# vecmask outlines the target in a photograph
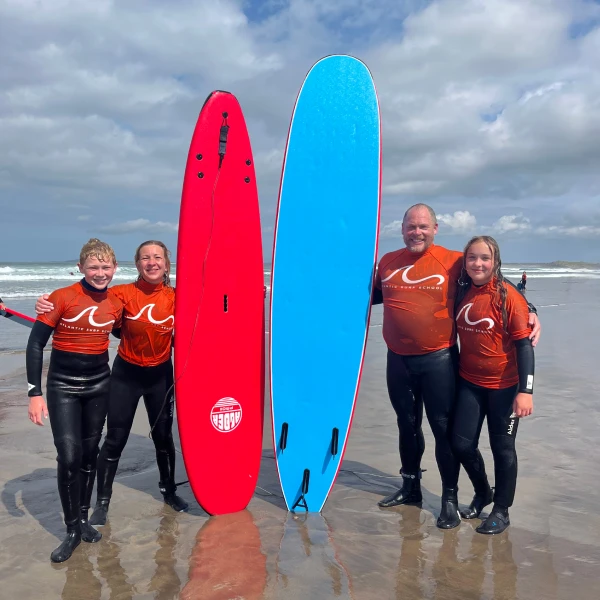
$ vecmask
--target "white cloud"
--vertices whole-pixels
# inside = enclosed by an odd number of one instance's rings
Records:
[[[91,217],[91,215],[80,215],[77,217],[77,221],[88,221]]]
[[[517,215],[506,215],[497,220],[491,227],[491,232],[497,234],[503,234],[511,232],[517,232],[521,233],[531,230],[530,220],[521,214]]]
[[[537,234],[537,241],[563,236],[594,238],[595,218],[600,218],[600,103],[600,44],[600,5],[583,0],[330,0],[272,0],[248,3],[241,0],[201,0],[170,3],[148,0],[140,12],[137,4],[104,0],[6,0],[0,4],[2,70],[0,104],[0,200],[15,200],[45,226],[39,242],[46,247],[66,205],[82,204],[75,214],[92,212],[99,226],[118,228],[124,234],[163,224],[174,234],[183,173],[192,130],[205,97],[214,88],[235,92],[246,116],[252,143],[265,233],[273,225],[283,152],[296,94],[309,67],[322,56],[343,51],[363,58],[374,75],[382,111],[383,169],[382,236],[399,236],[401,217],[408,206],[421,200],[433,204],[447,232],[491,232],[495,235]],[[579,222],[566,199],[576,199],[587,218]],[[586,35],[569,35],[574,24],[586,25]],[[0,236],[7,236],[16,224],[0,223]],[[575,227],[582,221],[592,228],[577,235]],[[108,225],[115,213],[125,222]],[[24,251],[33,246],[12,244]]]
[[[402,220],[394,220],[381,228],[380,234],[382,238],[392,238],[402,234],[401,227],[402,229]]]
[[[174,233],[178,231],[178,224],[159,221],[154,223],[150,222],[148,219],[140,218],[141,219],[132,220],[120,223],[115,223],[110,225],[99,227],[98,230],[104,233],[115,234],[123,234],[136,232],[159,233]]]
[[[546,227],[539,227],[535,229],[535,233],[539,235],[555,237],[556,236],[579,237],[583,238],[596,237],[600,237],[600,227],[596,226],[575,226],[571,227],[559,226],[550,226]]]
[[[455,233],[471,233],[476,229],[477,221],[474,215],[473,215],[468,211],[456,211],[452,214],[441,214],[437,215],[438,222],[451,228]]]

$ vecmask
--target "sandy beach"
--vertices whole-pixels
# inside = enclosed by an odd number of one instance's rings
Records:
[[[108,523],[98,544],[82,544],[67,563],[52,565],[48,557],[64,532],[56,483],[56,457],[49,424],[36,428],[27,419],[23,352],[0,354],[0,451],[4,462],[0,478],[0,598],[77,600],[82,599],[299,599],[315,598],[382,599],[452,599],[595,600],[600,562],[600,476],[596,454],[600,415],[600,390],[595,343],[600,336],[600,321],[597,317],[600,280],[531,279],[526,295],[538,308],[544,331],[536,353],[535,415],[521,422],[518,435],[519,477],[509,530],[495,538],[474,533],[479,521],[463,522],[459,528],[444,532],[436,528],[441,488],[434,460],[432,437],[425,423],[424,505],[382,510],[375,503],[399,484],[396,422],[385,388],[385,346],[381,337],[381,306],[373,310],[363,377],[351,436],[340,475],[321,516],[287,513],[281,495],[272,452],[270,414],[266,411],[260,486],[246,511],[210,519],[198,506],[187,483],[178,490],[190,504],[189,513],[177,514],[163,504],[158,488],[158,475],[145,410],[139,407],[131,437],[120,464]],[[462,506],[470,502],[473,490],[465,474],[461,473],[459,497]],[[485,427],[481,447],[488,466],[492,465]],[[187,480],[180,454],[176,481]],[[325,325],[315,323],[315,336]],[[1,334],[14,324],[2,324]]]

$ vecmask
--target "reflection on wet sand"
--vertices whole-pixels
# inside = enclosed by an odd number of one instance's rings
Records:
[[[62,563],[52,566],[56,571],[65,570],[65,582],[61,597],[61,600],[75,600],[84,598],[87,600],[100,600],[102,595],[102,583],[95,573],[94,568],[90,556],[90,549],[87,545],[74,554],[66,563]]]
[[[247,509],[237,513],[212,517],[201,527],[196,536],[196,542],[189,560],[189,580],[185,585],[179,597],[183,600],[228,600],[234,598],[244,598],[244,600],[262,600],[267,582],[266,557],[262,551],[260,533],[254,522],[252,515]]]
[[[283,597],[284,593],[297,598],[346,598],[353,599],[352,584],[349,574],[341,561],[328,523],[322,515],[314,513],[302,514],[289,513],[284,525],[284,532],[281,540],[276,566],[277,571],[276,580],[277,584],[276,597]]]
[[[134,598],[135,588],[129,582],[126,574],[121,565],[119,556],[120,550],[119,544],[111,540],[110,522],[102,528],[103,538],[98,544],[90,545],[82,543],[75,554],[67,562],[54,568],[66,570],[66,579],[61,598],[63,600],[79,600],[83,598],[87,600],[100,600],[104,581],[110,592],[109,600]],[[91,560],[92,556],[96,556],[97,568],[97,576]]]
[[[156,567],[152,578],[148,587],[148,591],[155,591],[155,600],[173,600],[177,598],[181,587],[181,581],[175,569],[177,561],[175,555],[175,551],[179,535],[179,523],[177,518],[177,514],[169,510],[167,514],[162,517],[159,527],[157,538],[158,547],[154,556]]]
[[[104,586],[108,588],[110,600],[128,600],[134,598],[138,592],[135,586],[130,583],[120,560],[120,544],[112,539],[110,522],[102,528],[103,539],[96,545],[81,544],[78,550],[69,561],[53,568],[57,570],[64,570],[66,579],[61,598],[63,600],[101,600]],[[157,533],[158,548],[154,557],[156,566],[147,588],[148,592],[156,592],[153,596],[156,600],[173,600],[177,598],[181,587],[181,583],[175,568],[176,564],[174,553],[177,543],[178,527],[175,514],[162,517]],[[96,557],[96,571],[91,560]]]
[[[496,536],[485,536],[478,534],[467,524],[459,528],[429,536],[428,526],[420,510],[406,508],[399,519],[399,536],[401,551],[396,578],[395,595],[398,600],[428,599],[440,600],[493,598],[497,600],[516,599],[517,568],[513,558],[511,541],[508,535]]]

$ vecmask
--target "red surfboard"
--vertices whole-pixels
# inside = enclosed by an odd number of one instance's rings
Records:
[[[234,95],[216,90],[209,95],[200,113],[192,138],[185,173],[180,211],[176,273],[175,332],[175,368],[177,417],[183,456],[191,487],[199,505],[210,514],[223,514],[244,510],[253,495],[259,474],[262,446],[264,400],[264,277],[259,205],[250,141],[242,111]]]

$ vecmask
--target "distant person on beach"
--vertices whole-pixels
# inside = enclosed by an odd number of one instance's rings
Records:
[[[43,425],[43,419],[49,417],[57,454],[57,472],[58,486],[67,532],[65,539],[51,554],[51,561],[58,563],[67,560],[82,540],[91,543],[99,541],[103,536],[88,523],[88,510],[93,487],[99,444],[107,412],[110,373],[108,349],[112,328],[121,326],[122,303],[107,291],[117,267],[116,258],[111,247],[97,239],[90,239],[81,249],[79,267],[84,276],[82,280],[70,286],[54,291],[49,298],[54,308],[46,314],[39,316],[32,329],[26,351],[26,366],[29,391],[29,418],[34,424]],[[52,334],[53,338],[47,381],[47,406],[42,393],[41,385],[43,350]]]
[[[494,505],[487,519],[478,526],[476,531],[483,534],[500,534],[510,525],[508,509],[512,506],[515,494],[517,475],[517,459],[515,440],[520,418],[529,416],[533,410],[534,353],[532,344],[527,301],[502,276],[500,252],[497,242],[488,235],[471,238],[464,251],[464,267],[466,272],[461,277],[456,303],[456,321],[460,347],[458,394],[452,430],[452,447],[474,486],[475,495],[468,509],[460,513],[464,519],[478,518],[482,509],[493,501]],[[483,458],[478,448],[480,434],[483,422],[486,416],[495,474],[495,489],[490,488]]]
[[[525,271],[524,271],[520,282],[521,284],[522,290],[525,290],[526,288],[527,276]]]
[[[175,291],[170,282],[170,262],[168,248],[160,241],[150,240],[143,243],[137,248],[134,259],[139,274],[136,282],[112,286],[108,292],[124,304],[123,327],[112,332],[120,339],[118,354],[113,363],[109,399],[106,437],[99,454],[97,501],[90,523],[99,526],[105,525],[114,481],[120,458],[128,439],[140,397],[144,399],[156,453],[156,459],[160,477],[159,488],[166,504],[178,512],[186,511],[188,504],[176,494],[175,473],[175,450],[172,433],[174,404],[172,349]],[[36,312],[42,313],[52,307],[41,296],[36,304]]]
[[[424,408],[435,439],[435,455],[442,482],[442,504],[437,526],[446,530],[459,525],[457,488],[460,465],[451,448],[449,428],[455,405],[455,394],[458,366],[458,353],[454,315],[454,303],[463,262],[463,254],[433,244],[438,230],[437,218],[432,208],[422,203],[408,208],[403,218],[402,233],[406,247],[386,254],[379,260],[372,303],[383,303],[383,337],[388,347],[386,375],[389,397],[397,416],[402,481],[402,488],[380,501],[379,506],[384,508],[421,502],[421,461],[425,447],[422,425]],[[535,346],[541,329],[534,307],[530,305],[529,321],[534,326],[530,336]]]

